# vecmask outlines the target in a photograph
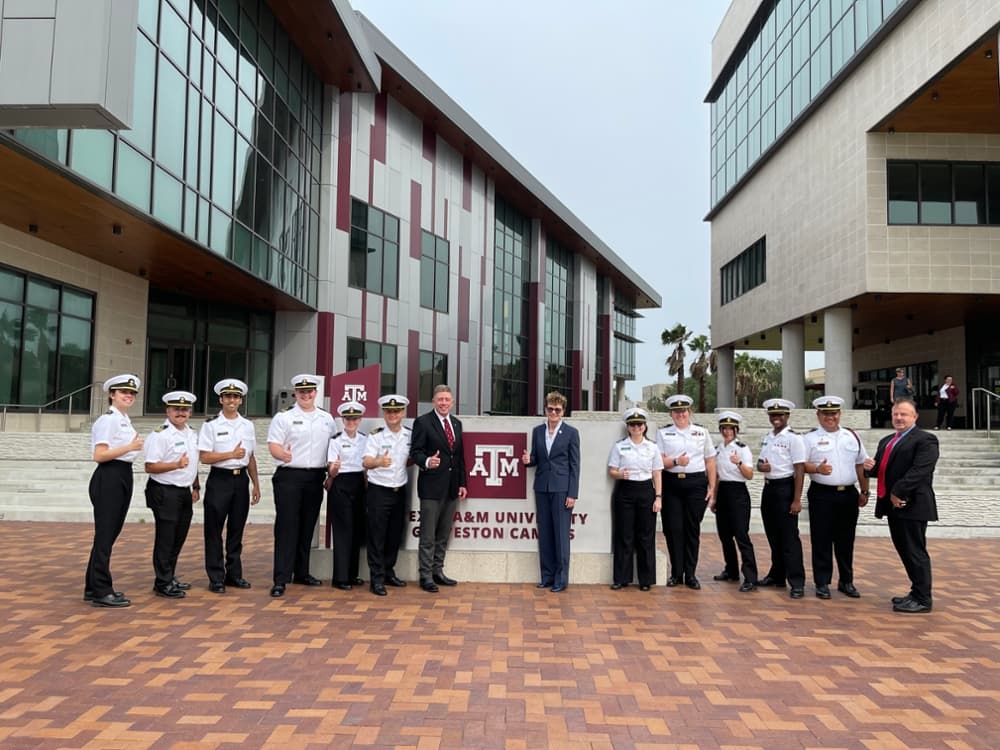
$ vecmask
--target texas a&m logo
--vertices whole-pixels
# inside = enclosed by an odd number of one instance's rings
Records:
[[[468,479],[468,494],[470,498],[524,499],[527,493],[526,470],[520,459],[527,445],[527,435],[520,433],[499,433],[465,432],[463,438]]]

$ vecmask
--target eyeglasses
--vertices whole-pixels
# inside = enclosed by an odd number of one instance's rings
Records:
[[[562,413],[563,411],[563,407],[547,406],[546,411],[550,413]]]

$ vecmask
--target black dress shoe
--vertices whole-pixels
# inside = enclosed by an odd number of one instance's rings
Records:
[[[860,593],[851,582],[846,583],[842,582],[838,584],[838,591],[839,591],[849,597],[854,598],[860,598]]]
[[[567,586],[563,584],[556,584],[552,586],[551,591],[553,593],[559,593],[566,590]]]
[[[771,586],[784,588],[785,584],[784,580],[779,580],[768,575],[763,578],[758,580],[757,585],[759,587],[771,587]]]
[[[667,580],[665,585],[668,587],[675,587],[681,584],[682,582],[680,578],[675,576],[670,576]]]
[[[435,584],[446,586],[453,586],[457,585],[457,581],[447,576],[442,572],[433,574],[433,580]]]
[[[93,591],[85,591],[83,597],[83,602],[93,602],[95,598]],[[124,592],[113,592],[113,596],[118,599],[124,599],[125,597]]]
[[[904,596],[900,596],[892,597],[891,601],[893,605],[896,605],[912,599],[912,594],[908,594]]]
[[[182,582],[175,578],[172,581],[173,587],[179,590],[183,591],[187,591],[191,589],[191,584],[188,582]]]
[[[553,584],[550,582],[541,582],[537,584],[536,583],[536,588],[543,589],[551,588]]]
[[[745,593],[754,591],[758,586],[754,583],[748,580],[743,582],[739,588],[739,592]]]
[[[233,587],[243,589],[247,589],[251,588],[251,583],[244,578],[226,578],[225,584]]]
[[[917,601],[914,599],[910,598],[893,606],[893,611],[903,613],[929,613],[932,609],[932,604],[924,604]]]
[[[792,588],[790,591],[790,597],[794,599],[800,599],[804,597],[804,588]]]
[[[421,589],[427,592],[432,593],[437,593],[439,589],[438,585],[432,581],[421,581],[420,585]]]
[[[285,584],[274,584],[270,590],[270,596],[276,598],[282,597],[285,592]]]
[[[225,593],[226,589],[225,584],[221,582],[210,582],[208,587],[210,592],[220,594]]]
[[[686,578],[686,586],[691,589],[696,590],[701,590],[701,585],[698,579],[694,575]]]
[[[619,590],[623,588],[623,584],[619,583],[614,583],[610,585],[610,589],[613,590]]]
[[[647,592],[650,591],[651,587],[649,584],[642,584],[639,586],[639,590],[643,592]]]
[[[386,596],[387,592],[385,586],[381,584],[374,584],[374,583],[369,586],[372,594],[379,596]]]
[[[90,600],[93,606],[118,608],[130,606],[131,601],[123,596],[118,597],[120,592],[116,592],[100,597],[94,597]]]
[[[353,590],[352,584],[348,583],[342,583],[332,582],[331,586],[340,590],[347,591]]]
[[[816,595],[818,598],[827,600],[831,599],[831,595],[830,590],[828,585],[816,585]]]
[[[740,579],[738,575],[731,575],[725,570],[720,573],[712,577],[714,581],[729,581],[738,582]]]
[[[385,583],[389,586],[396,587],[407,587],[407,582],[394,575],[387,578]]]
[[[351,582],[351,584],[356,585],[360,585],[364,584],[364,580],[363,579],[359,577],[355,577]]]
[[[153,590],[156,595],[166,598],[175,599],[183,598],[186,596],[186,592],[175,587],[172,584],[167,586],[154,586]]]
[[[293,583],[308,586],[320,586],[322,583],[320,579],[308,574],[304,576],[293,578]]]

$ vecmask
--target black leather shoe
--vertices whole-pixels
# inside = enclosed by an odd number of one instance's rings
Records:
[[[191,589],[191,584],[188,582],[182,582],[175,578],[174,578],[172,582],[173,587],[179,590],[183,591],[187,591]]]
[[[364,580],[363,579],[359,577],[355,577],[351,582],[351,584],[356,585],[360,585],[364,584]]]
[[[893,605],[896,605],[912,599],[912,594],[908,594],[904,596],[900,596],[892,597],[891,601]]]
[[[437,593],[439,589],[438,585],[432,581],[422,581],[420,584],[421,589],[427,592],[432,593]]]
[[[378,596],[386,596],[387,592],[385,586],[381,584],[376,584],[372,583],[370,587],[371,593]]]
[[[209,587],[209,591],[214,593],[221,594],[225,593],[226,589],[225,584],[220,582],[210,582]]]
[[[447,576],[442,572],[440,573],[435,573],[433,576],[433,580],[435,584],[446,586],[453,586],[457,585],[457,581]]]
[[[779,580],[768,575],[763,578],[758,580],[757,585],[759,587],[779,587],[783,588],[785,584],[784,580]]]
[[[349,591],[353,589],[352,584],[348,583],[340,583],[334,582],[330,585],[334,588],[345,591]]]
[[[651,590],[651,586],[647,584],[642,584],[644,585],[640,585],[639,590],[643,592],[647,592]]]
[[[563,584],[557,584],[552,586],[551,591],[553,593],[559,593],[566,590],[567,586]]]
[[[923,604],[911,598],[910,598],[893,606],[893,611],[903,613],[926,613],[932,610],[932,604]]]
[[[613,590],[620,590],[623,588],[623,584],[619,583],[614,583],[610,585],[610,589]]]
[[[544,589],[551,588],[553,584],[550,582],[541,582],[537,584],[536,583],[536,588],[540,589]]]
[[[93,606],[118,608],[130,606],[131,601],[123,596],[118,596],[119,592],[115,592],[101,597],[94,597],[90,600]]]
[[[729,574],[728,571],[724,571],[712,577],[714,581],[729,581],[738,582],[740,579],[738,575],[734,576]]]
[[[274,584],[270,590],[270,596],[274,598],[278,598],[283,596],[285,592],[285,584]]]
[[[229,578],[225,580],[225,584],[233,587],[243,589],[247,589],[251,588],[251,583],[244,578]]]
[[[85,591],[83,597],[83,602],[93,602],[95,598],[93,591]],[[125,597],[124,592],[113,592],[113,596],[118,599],[124,599]]]
[[[667,580],[665,585],[668,587],[675,587],[681,584],[682,582],[680,578],[675,576],[670,576]]]
[[[748,581],[744,581],[739,588],[739,592],[745,593],[754,591],[758,586],[752,582]]]
[[[696,590],[701,590],[701,585],[698,579],[693,576],[691,576],[686,579],[686,586],[691,589]]]
[[[828,585],[817,585],[815,594],[818,598],[827,600],[831,599],[831,593]]]
[[[317,578],[308,574],[302,577],[293,578],[293,583],[302,585],[311,586],[320,586],[322,582]]]
[[[800,599],[804,597],[804,588],[792,588],[790,591],[790,597],[794,599]]]
[[[385,583],[389,586],[396,587],[407,587],[407,582],[394,575],[387,578]]]
[[[171,585],[161,587],[159,586],[154,586],[153,590],[156,595],[166,598],[175,599],[183,598],[186,596],[186,592]]]
[[[860,593],[852,583],[847,583],[841,582],[838,586],[838,591],[845,594],[847,596],[853,598],[860,598]]]

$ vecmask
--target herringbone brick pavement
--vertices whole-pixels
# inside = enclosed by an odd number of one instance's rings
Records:
[[[184,601],[169,601],[151,594],[151,524],[127,525],[113,557],[116,584],[134,600],[131,609],[95,609],[81,601],[82,577],[92,530],[85,524],[0,522],[0,748],[13,748],[387,748],[995,748],[1000,746],[1000,610],[994,576],[1000,568],[1000,547],[992,540],[931,540],[935,577],[935,611],[929,615],[893,615],[887,600],[908,586],[888,539],[859,538],[856,580],[862,599],[816,600],[811,587],[800,602],[775,589],[740,595],[734,585],[709,580],[721,567],[717,540],[703,537],[702,589],[609,590],[606,586],[573,586],[558,596],[529,585],[463,584],[430,596],[414,585],[377,599],[362,586],[350,592],[292,586],[283,600],[268,598],[272,543],[269,526],[248,527],[246,570],[255,588],[216,596],[206,590],[199,527],[195,527],[181,561],[181,575],[196,585]],[[767,544],[757,537],[758,561],[767,566]]]

